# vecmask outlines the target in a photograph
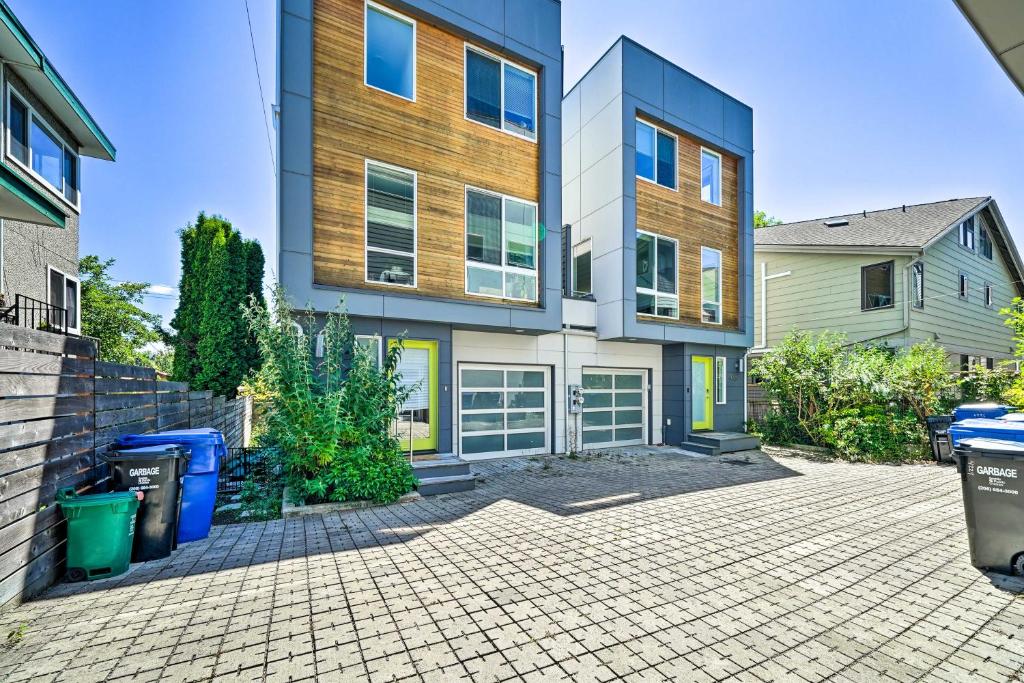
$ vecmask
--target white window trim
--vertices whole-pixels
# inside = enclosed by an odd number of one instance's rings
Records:
[[[987,260],[993,261],[994,257],[994,244],[992,240],[991,232],[983,224],[980,228],[976,229],[976,237],[977,251],[978,255]],[[990,254],[987,256],[982,248],[982,243],[983,241],[988,243]],[[982,239],[982,235],[984,235],[984,240]],[[978,222],[976,219],[976,226]]]
[[[702,324],[711,325],[723,325],[724,309],[723,298],[723,274],[724,264],[722,251],[716,248],[701,246],[701,277],[700,281],[701,293],[701,308],[700,315]],[[717,271],[717,289],[719,297],[718,301],[705,300],[703,290],[703,259],[704,251],[717,252],[719,265]],[[718,308],[718,318],[717,322],[711,322],[703,320],[703,307],[705,303],[717,304]]]
[[[977,222],[974,214],[960,222],[958,229],[958,245],[962,248],[973,253],[977,252],[978,244],[978,230]],[[971,238],[972,246],[968,246],[964,244],[964,235],[966,234],[965,225],[969,222],[971,226]]]
[[[593,245],[591,237],[587,237],[579,241],[572,246],[571,253],[571,262],[569,266],[571,274],[570,283],[573,296],[584,295],[593,295]],[[585,253],[589,254],[591,264],[590,273],[591,282],[589,292],[583,292],[577,289],[577,271],[576,266],[577,254],[577,250],[585,246],[586,249]]]
[[[727,365],[728,361],[726,357],[718,356],[715,359],[715,383],[714,392],[716,405],[727,405]]]
[[[962,271],[958,272],[958,297],[962,300],[969,300],[970,279],[968,274]],[[963,282],[962,292],[960,285],[962,280]]]
[[[540,256],[537,223],[539,219],[539,207],[535,202],[469,185],[464,185],[464,211],[465,219],[463,235],[464,290],[467,295],[494,300],[534,302],[539,301],[540,287],[539,262]],[[466,253],[469,215],[468,206],[468,195],[470,191],[501,198],[501,266],[468,260]],[[536,267],[532,269],[505,265],[507,246],[505,235],[505,202],[509,199],[532,206],[535,212],[534,237],[534,259]],[[468,271],[470,267],[493,271],[502,273],[502,296],[498,296],[470,291],[468,287]],[[506,286],[505,273],[531,275],[536,279],[535,297],[530,299],[505,296]]]
[[[81,211],[81,159],[78,153],[39,113],[25,96],[9,82],[7,82],[3,123],[5,148],[5,156],[35,180],[43,185],[62,202],[79,212]],[[34,120],[43,128],[62,146],[63,154],[69,154],[75,158],[76,202],[71,202],[64,194],[64,162],[62,156],[61,165],[61,187],[57,188],[32,168],[31,127]],[[9,118],[11,108],[10,104],[13,93],[25,106],[28,117],[27,145],[28,163],[24,163],[12,153]]]
[[[49,306],[52,300],[51,281],[50,272],[55,272],[59,274],[66,280],[70,280],[76,283],[76,288],[78,299],[76,309],[76,319],[73,326],[70,321],[66,321],[67,325],[67,332],[77,334],[81,334],[81,312],[82,308],[81,303],[81,289],[80,278],[69,275],[63,271],[50,265],[47,265],[47,271],[46,302]],[[67,312],[67,302],[65,299],[63,309]],[[66,292],[66,283],[64,291]],[[64,292],[62,293],[63,298]]]
[[[417,56],[418,32],[416,20],[410,17],[371,0],[366,0],[364,7],[363,42],[364,46],[363,58],[364,85],[374,90],[388,94],[409,102],[416,102],[417,88]],[[405,96],[368,83],[368,38],[367,34],[368,18],[368,12],[371,7],[376,10],[393,17],[412,26],[412,39],[413,43],[412,56],[412,98]]]
[[[383,353],[383,340],[380,335],[372,334],[367,335],[363,334],[358,334],[354,337],[356,341],[365,340],[371,341],[375,344],[376,352],[377,366],[378,368],[382,367]]]
[[[991,283],[985,282],[983,286],[984,304],[987,308],[993,308],[994,304],[994,288]]]
[[[718,202],[704,200],[702,196],[700,201],[716,206],[721,207],[723,198],[722,173],[723,158],[720,153],[708,148],[701,146],[701,183],[703,183],[703,158],[705,153],[717,157],[718,161],[717,170]],[[703,184],[699,187],[702,195]]]
[[[537,71],[505,58],[468,42],[464,42],[463,59],[463,111],[465,120],[493,131],[498,131],[537,144],[540,134],[540,123],[538,118],[539,96],[539,75]],[[465,53],[469,50],[498,61],[500,65],[500,108],[501,124],[498,128],[472,118],[468,114],[468,80],[465,75],[468,65]],[[505,68],[506,64],[532,75],[534,79],[533,107],[534,134],[533,138],[505,128]]]
[[[924,292],[925,282],[925,271],[924,262],[920,260],[916,260],[911,263],[910,276],[911,308],[922,311],[925,307],[925,296]],[[915,293],[916,283],[914,273],[919,267],[921,274],[921,287],[920,292]]]
[[[578,447],[582,450],[592,450],[611,447],[646,444],[648,440],[648,430],[647,426],[649,414],[648,397],[648,372],[644,370],[595,367],[588,366],[581,369],[583,374],[604,374],[613,376],[613,388],[603,389],[583,389],[585,399],[588,392],[609,393],[613,395],[612,406],[596,408],[586,406],[586,399],[583,406],[583,414],[592,414],[602,412],[611,412],[613,424],[607,425],[583,426],[581,416]],[[605,442],[584,443],[583,434],[588,431],[613,431],[618,428],[635,428],[642,427],[641,439],[637,440],[625,440]],[[614,424],[616,410],[641,410],[641,424],[634,423],[618,425]],[[619,375],[641,376],[641,387],[637,389],[618,389],[614,387],[615,379]],[[641,406],[616,406],[614,397],[620,393],[626,394],[641,393]]]
[[[418,174],[413,170],[370,159],[364,159],[364,166],[364,283],[409,289],[416,289],[418,285]],[[413,178],[413,251],[410,253],[376,247],[369,246],[368,241],[368,172],[371,164],[392,170],[411,174]],[[386,282],[370,279],[368,271],[369,267],[368,255],[370,251],[406,257],[411,256],[413,261],[413,282],[409,284]]]
[[[641,313],[637,310],[637,315],[663,319],[678,320],[680,315],[679,292],[679,242],[674,238],[643,230],[637,230],[637,235],[647,235],[655,238],[653,272],[653,282],[655,287],[651,289],[643,288],[637,285],[635,289],[637,294],[653,295],[655,299],[655,310],[657,310],[657,296],[669,296],[670,293],[657,291],[657,240],[661,239],[673,242],[675,246],[675,290],[672,294],[677,299],[675,316],[666,316],[653,313]]]
[[[651,122],[640,117],[636,117],[635,121],[651,127],[655,130],[654,150],[653,151],[654,171],[655,179],[650,179],[635,173],[636,178],[674,192],[679,192],[679,142],[678,135]],[[658,131],[673,138],[674,142],[675,156],[673,185],[669,187],[657,182],[657,135]],[[634,146],[635,144],[635,129],[634,131]],[[636,164],[634,159],[634,173]]]
[[[551,436],[550,429],[554,408],[550,397],[551,377],[547,367],[534,365],[500,365],[473,363],[459,363],[457,369],[458,388],[455,393],[458,452],[461,458],[469,460],[551,453]],[[462,383],[462,371],[475,369],[497,371],[503,371],[502,382],[507,385],[507,371],[521,371],[542,372],[544,379],[544,387],[525,387],[521,388],[497,387],[479,387],[463,388]],[[534,448],[463,454],[463,437],[470,436],[506,435],[524,433],[537,433],[544,432],[544,446]],[[508,413],[535,412],[544,412],[544,428],[531,427],[527,428],[463,432],[462,415],[502,413],[503,423],[507,425],[507,417]],[[502,392],[503,397],[509,392],[525,392],[542,394],[544,399],[542,408],[509,408],[504,398],[502,408],[462,409],[462,395],[464,391],[479,392]]]

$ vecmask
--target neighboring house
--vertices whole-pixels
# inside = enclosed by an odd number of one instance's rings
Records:
[[[81,330],[78,271],[79,216],[81,209],[81,157],[86,156],[114,161],[115,149],[94,120],[5,3],[0,0],[0,79],[2,83],[2,128],[0,162],[0,320],[25,326],[42,327],[75,333]]]
[[[345,307],[359,342],[380,353],[403,333],[402,381],[416,386],[396,429],[417,458],[451,454],[467,459],[559,452],[596,446],[682,442],[691,429],[690,382],[701,396],[696,429],[743,429],[743,356],[752,336],[751,269],[751,110],[625,38],[616,43],[562,101],[560,5],[556,0],[366,2],[362,0],[292,0],[281,3],[280,71],[279,277],[290,299],[319,313]],[[585,401],[580,413],[571,411],[570,390],[581,385]],[[637,228],[643,229],[641,267],[638,273]],[[700,376],[693,381],[690,362],[700,363]],[[638,134],[648,146],[635,155]]]
[[[907,206],[756,229],[755,261],[756,342],[752,355],[773,347],[791,330],[844,332],[850,342],[882,344],[896,349],[931,339],[947,350],[954,367],[994,366],[997,361],[1014,357],[1012,333],[998,312],[1024,293],[1024,267],[995,201],[990,196]]]
[[[1024,94],[1024,3],[1019,0],[955,0],[956,4],[1012,81]]]

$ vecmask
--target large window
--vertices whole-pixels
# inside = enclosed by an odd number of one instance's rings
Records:
[[[635,163],[637,176],[672,189],[677,188],[676,169],[676,137],[652,125],[638,119],[636,123],[636,142]]]
[[[366,167],[366,276],[367,282],[409,287],[416,287],[416,251],[417,229],[416,202],[416,174],[411,171],[367,160]]]
[[[537,271],[537,207],[533,203],[477,189],[466,189],[466,290],[469,294],[517,300],[536,301],[538,284]]]
[[[8,93],[8,155],[38,178],[50,186],[75,207],[79,202],[79,169],[78,156],[28,104],[10,87]]]
[[[892,307],[894,303],[894,261],[861,267],[862,299],[862,310],[871,310]]]
[[[673,239],[638,231],[636,251],[636,269],[637,287],[636,291],[637,313],[647,315],[677,319],[679,314],[677,280],[678,265],[677,260],[677,242]]]
[[[573,263],[572,272],[573,276],[572,291],[573,296],[584,296],[592,293],[592,265],[591,261],[592,255],[591,240],[587,239],[573,246]]]
[[[416,28],[413,20],[373,3],[367,3],[365,22],[365,84],[410,100],[415,100],[415,68]]]
[[[987,229],[983,227],[980,227],[979,232],[979,253],[985,258],[991,260],[993,257],[993,250],[991,236]]]
[[[717,249],[701,247],[701,281],[702,303],[702,322],[717,324],[722,324],[722,253]]]
[[[912,282],[912,304],[914,308],[920,309],[924,309],[924,264],[920,261],[915,261],[912,266],[911,272]]]
[[[64,312],[56,311],[51,312],[51,318],[48,322],[55,327],[61,328],[66,325],[67,331],[74,333],[80,332],[79,289],[79,283],[78,279],[50,267],[48,275],[48,303],[58,309],[63,309]]]
[[[465,56],[465,78],[466,118],[532,140],[536,140],[536,74],[498,57],[466,45]]]
[[[701,200],[720,206],[721,204],[721,157],[718,153],[702,148],[701,157]]]
[[[959,241],[962,246],[973,251],[975,247],[975,217],[972,216],[961,223],[959,227]]]

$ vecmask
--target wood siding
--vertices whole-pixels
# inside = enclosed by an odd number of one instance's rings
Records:
[[[364,7],[363,0],[316,0],[314,4],[313,132],[313,260],[315,284],[476,301],[487,300],[465,294],[465,189],[468,185],[536,202],[540,202],[539,155],[540,145],[464,118],[464,39],[420,20],[416,24],[416,64],[415,103],[364,85],[363,37]],[[364,166],[367,159],[383,162],[417,172],[417,288],[365,282]]]
[[[637,177],[636,182],[636,229],[673,238],[679,241],[678,285],[679,289],[679,322],[663,318],[639,315],[638,319],[667,324],[685,324],[717,329],[739,329],[739,253],[738,172],[736,158],[722,152],[722,206],[717,206],[701,200],[701,143],[677,131],[666,129],[678,136],[677,152],[678,192]],[[701,247],[710,247],[722,251],[722,325],[701,323]]]

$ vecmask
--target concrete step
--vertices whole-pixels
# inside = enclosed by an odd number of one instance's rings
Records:
[[[717,446],[691,441],[681,443],[679,447],[684,450],[685,450],[711,456],[718,456],[721,452]]]
[[[427,479],[421,479],[416,491],[422,496],[428,496],[473,490],[475,488],[476,478],[474,474],[465,474],[443,477],[434,477]]]
[[[457,458],[443,458],[443,459],[424,461],[415,461],[412,465],[414,473],[418,479],[422,480],[435,478],[470,474],[470,470],[469,463]]]
[[[753,435],[742,433],[720,432],[706,432],[704,433],[695,433],[690,435],[691,442],[717,447],[721,453],[725,453],[756,449],[760,447],[759,438]]]

